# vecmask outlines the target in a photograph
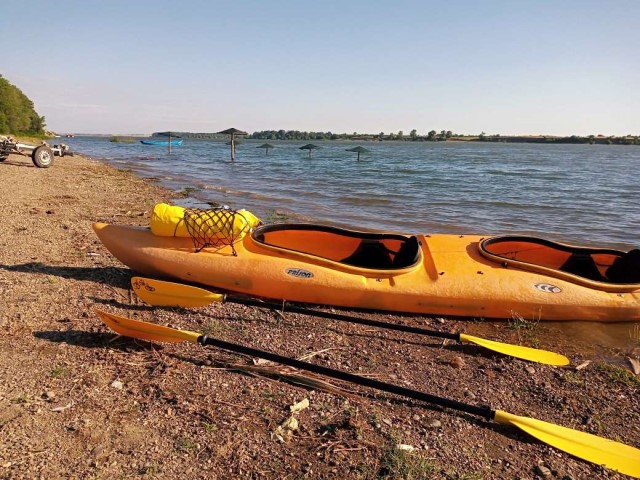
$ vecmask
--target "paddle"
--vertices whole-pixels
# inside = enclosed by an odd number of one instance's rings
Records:
[[[429,330],[416,327],[394,324],[333,313],[302,308],[288,305],[287,310],[297,313],[382,328],[471,343],[502,354],[530,361],[558,366],[568,365],[570,361],[567,357],[553,352],[498,342],[460,333],[452,333]],[[265,302],[217,294],[201,288],[182,284],[139,277],[131,278],[132,288],[139,297],[148,304],[159,306],[198,307],[215,302],[229,302],[265,308],[282,309],[283,305],[276,302]]]
[[[336,379],[468,413],[502,424],[513,426],[545,443],[574,456],[640,479],[640,450],[618,442],[532,418],[519,416],[485,406],[476,406],[364,377],[268,352],[208,337],[197,332],[181,330],[130,319],[112,314],[96,309],[96,312],[107,326],[118,334],[139,339],[174,343],[183,341],[216,347],[221,349],[264,359]]]

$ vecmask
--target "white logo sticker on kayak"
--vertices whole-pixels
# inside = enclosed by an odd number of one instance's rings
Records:
[[[543,283],[538,283],[533,286],[538,290],[547,293],[559,293],[562,291],[561,288],[551,284]]]
[[[289,268],[285,270],[288,275],[289,275],[300,278],[311,278],[314,276],[312,272],[303,269],[297,268]]]

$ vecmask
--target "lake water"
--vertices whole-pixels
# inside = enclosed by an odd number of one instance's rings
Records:
[[[533,234],[570,243],[607,246],[627,249],[640,245],[640,174],[640,146],[514,144],[467,142],[370,142],[314,141],[320,147],[310,159],[307,152],[299,149],[305,141],[268,141],[275,147],[266,155],[264,149],[257,148],[263,141],[244,141],[237,146],[235,163],[230,162],[230,147],[223,141],[186,140],[169,155],[166,147],[146,146],[139,143],[114,143],[99,137],[77,137],[64,140],[75,151],[107,162],[121,169],[130,169],[140,176],[157,178],[161,184],[175,190],[189,189],[198,207],[210,202],[251,210],[265,221],[274,220],[326,222],[363,229],[376,229],[406,233]],[[356,154],[345,150],[360,144],[371,151],[356,162]]]
[[[205,207],[207,202],[248,209],[266,221],[278,220],[323,222],[365,229],[377,229],[407,233],[532,234],[570,243],[625,249],[640,247],[640,146],[514,144],[467,142],[363,142],[313,141],[319,148],[310,159],[307,152],[299,149],[305,141],[268,142],[275,146],[266,156],[264,149],[257,148],[263,141],[245,141],[237,146],[236,162],[230,163],[230,147],[223,141],[186,140],[169,155],[166,147],[145,146],[139,143],[111,143],[108,138],[77,137],[64,140],[77,152],[104,161],[120,169],[130,169],[139,176],[156,178],[160,183],[174,190],[190,189],[191,197],[182,204]],[[564,323],[546,322],[543,333],[582,352],[603,351],[607,357],[611,348],[627,351],[637,345],[639,324]],[[371,151],[356,162],[356,154],[345,150],[360,144]],[[486,323],[477,326],[478,333],[491,333],[492,328],[502,330],[505,326]]]

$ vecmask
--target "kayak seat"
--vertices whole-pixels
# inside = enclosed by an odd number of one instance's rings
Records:
[[[587,253],[577,252],[573,252],[565,262],[559,269],[561,271],[596,281],[606,281],[606,279],[600,272],[592,256]]]
[[[416,236],[412,236],[403,243],[401,247],[395,255],[392,266],[395,269],[405,268],[413,265],[419,261],[420,245]]]
[[[607,280],[612,283],[640,283],[640,249],[633,249],[617,258],[611,266],[607,269],[606,274]]]
[[[354,253],[343,259],[340,263],[345,263],[356,267],[375,269],[400,269],[408,267],[415,264],[419,258],[419,243],[416,236],[412,236],[402,243],[400,249],[396,252],[389,250],[383,243],[378,240],[372,239],[362,239]],[[392,259],[391,253],[394,254]]]
[[[363,239],[353,253],[340,261],[342,263],[363,268],[376,269],[391,269],[393,265],[390,252],[380,241],[372,239]]]

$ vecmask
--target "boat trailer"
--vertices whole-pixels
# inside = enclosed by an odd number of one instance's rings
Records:
[[[11,137],[0,137],[0,162],[5,161],[11,153],[26,156],[30,156],[34,165],[40,168],[47,168],[51,166],[53,162],[54,156],[64,157],[65,156],[74,156],[69,150],[69,146],[64,144],[57,144],[52,146],[45,142],[39,145],[31,145],[18,142]]]

